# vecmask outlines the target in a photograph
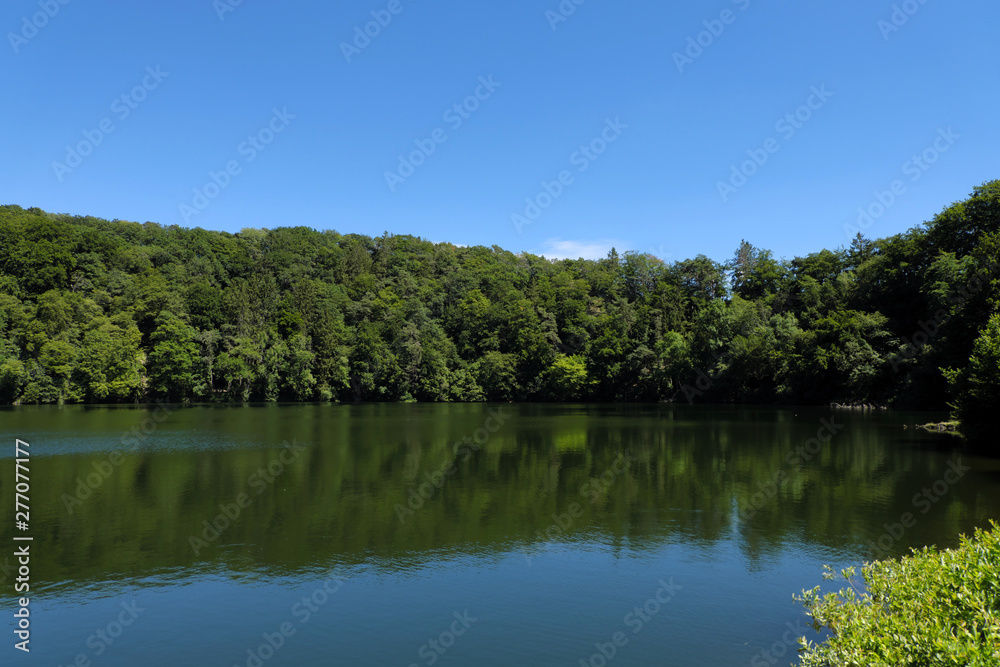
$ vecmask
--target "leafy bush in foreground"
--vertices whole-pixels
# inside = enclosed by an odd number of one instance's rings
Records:
[[[875,561],[862,568],[868,591],[859,593],[853,582],[854,568],[848,568],[841,573],[851,587],[821,597],[818,586],[795,598],[805,604],[817,630],[828,628],[836,633],[824,643],[818,645],[801,638],[801,664],[806,667],[936,667],[941,666],[996,667],[1000,663],[1000,527],[994,523],[992,532],[978,531],[973,538],[963,537],[957,549],[941,551],[928,547],[900,560]],[[833,572],[828,572],[826,578],[834,578]]]

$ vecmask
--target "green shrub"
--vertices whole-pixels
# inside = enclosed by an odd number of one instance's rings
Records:
[[[994,523],[992,532],[978,530],[973,538],[963,536],[959,548],[943,551],[925,548],[899,560],[877,561],[864,566],[862,575],[868,587],[862,592],[855,585],[854,567],[840,572],[851,587],[821,596],[819,586],[795,598],[806,606],[817,631],[827,628],[834,634],[821,645],[800,638],[801,664],[806,667],[935,667],[939,666],[994,667],[1000,665],[1000,526]],[[835,575],[828,569],[826,578],[833,579]]]

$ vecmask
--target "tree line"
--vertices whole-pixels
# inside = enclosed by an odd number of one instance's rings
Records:
[[[878,404],[917,409],[954,409],[974,434],[1000,399],[1000,181],[991,181],[908,232],[873,241],[858,234],[849,246],[782,260],[744,240],[725,264],[702,255],[669,264],[649,254],[611,251],[604,260],[553,260],[494,247],[458,247],[406,235],[363,236],[300,226],[242,230],[239,234],[50,213],[11,205],[0,207],[0,399],[7,404],[177,401],[655,401]]]

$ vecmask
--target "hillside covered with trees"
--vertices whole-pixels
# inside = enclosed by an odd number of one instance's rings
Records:
[[[744,241],[725,265],[702,256],[669,264],[647,254],[612,252],[603,260],[551,260],[492,247],[464,247],[387,234],[377,238],[297,227],[243,230],[239,234],[53,214],[11,205],[0,209],[0,402],[9,403],[176,401],[475,401],[490,400],[865,403],[940,410],[953,403],[973,434],[1000,398],[1000,181],[992,181],[906,233],[877,241],[857,235],[851,246],[782,261]]]

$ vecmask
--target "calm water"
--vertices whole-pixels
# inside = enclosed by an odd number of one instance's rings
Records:
[[[929,544],[953,547],[959,535],[1000,516],[1000,464],[954,453],[947,443],[911,427],[935,415],[834,412],[808,409],[502,405],[288,406],[149,408],[19,408],[0,411],[0,570],[4,624],[3,665],[143,665],[292,666],[743,665],[773,656],[793,662],[795,636],[812,633],[792,594],[821,583],[824,563],[839,567]],[[31,654],[13,649],[14,565],[14,438],[31,443]],[[916,525],[893,527],[909,512]]]

